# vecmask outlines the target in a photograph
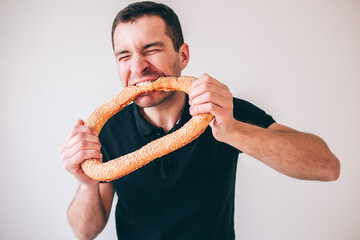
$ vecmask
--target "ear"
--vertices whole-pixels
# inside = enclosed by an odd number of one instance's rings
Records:
[[[187,65],[189,61],[189,48],[188,44],[184,43],[179,49],[180,61],[181,66],[181,70],[185,69],[185,68]]]

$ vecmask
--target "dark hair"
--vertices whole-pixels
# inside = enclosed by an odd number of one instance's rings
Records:
[[[178,17],[173,10],[166,5],[149,1],[145,1],[143,2],[139,2],[128,5],[128,6],[120,11],[116,16],[113,22],[111,36],[113,49],[114,47],[114,31],[118,24],[123,23],[127,23],[135,21],[135,20],[144,16],[159,16],[164,20],[165,24],[165,31],[172,41],[175,50],[178,51],[184,42],[183,34],[180,23]]]

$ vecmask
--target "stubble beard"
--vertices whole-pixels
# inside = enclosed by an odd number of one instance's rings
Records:
[[[136,98],[133,102],[141,108],[146,108],[155,107],[165,103],[166,102],[170,99],[172,98],[172,97],[175,93],[174,91],[170,92],[169,92],[158,91],[151,94],[156,95],[160,95],[161,93],[161,96],[160,96],[155,99],[143,99],[146,98],[150,98],[153,96],[147,96]]]
[[[141,108],[147,108],[159,106],[159,105],[164,104],[172,98],[176,93],[175,91],[166,92],[162,91],[158,91],[151,94],[148,96],[140,97],[135,99],[134,102],[137,105]],[[173,65],[173,70],[171,75],[176,77],[180,76],[181,72],[180,61],[177,57]],[[159,77],[163,76],[167,76],[164,74],[159,74],[158,73]]]

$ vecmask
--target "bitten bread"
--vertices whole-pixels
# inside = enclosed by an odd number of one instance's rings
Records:
[[[93,159],[85,160],[81,165],[84,172],[90,177],[99,181],[111,181],[124,176],[147,164],[152,160],[167,154],[189,143],[198,137],[206,128],[213,118],[212,114],[199,114],[191,118],[183,127],[172,133],[151,142],[136,151],[104,163],[97,159]],[[138,96],[144,93],[152,91],[182,91],[188,94],[192,84],[197,79],[193,77],[179,76],[181,77],[162,77],[151,83],[140,86],[128,86],[111,100],[98,108],[92,113],[84,125],[90,126],[99,133],[107,121],[114,115],[130,103]]]

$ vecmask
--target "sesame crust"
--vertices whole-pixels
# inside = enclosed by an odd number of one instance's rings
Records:
[[[201,135],[213,118],[212,114],[199,114],[191,118],[183,127],[172,133],[151,142],[136,151],[104,163],[97,159],[92,159],[86,160],[80,165],[85,174],[94,179],[100,181],[111,181],[124,176],[132,172],[145,165],[151,161],[186,145]],[[107,121],[114,115],[134,100],[138,96],[144,93],[152,91],[182,91],[188,94],[192,84],[197,79],[194,77],[181,76],[179,77],[161,77],[155,81],[149,84],[141,86],[131,86],[127,87],[112,99],[95,110],[86,121],[85,125],[89,126],[99,133]]]

